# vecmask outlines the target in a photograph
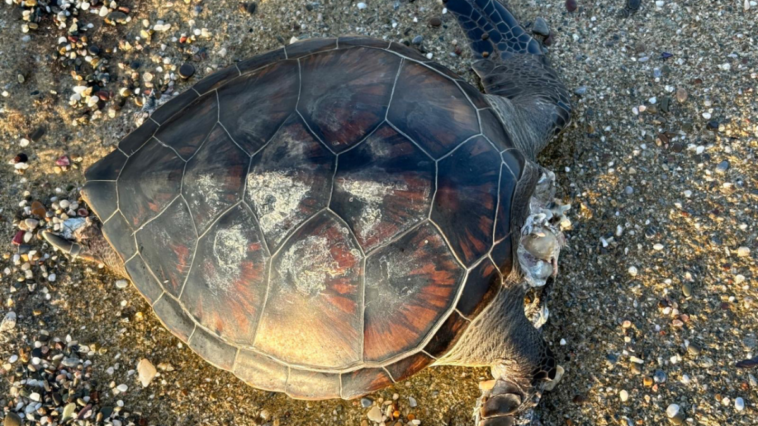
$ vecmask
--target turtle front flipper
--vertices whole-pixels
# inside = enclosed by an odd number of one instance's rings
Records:
[[[479,77],[493,107],[497,112],[504,126],[521,150],[533,159],[540,150],[545,147],[552,137],[560,133],[569,124],[571,110],[569,93],[545,56],[540,42],[530,36],[518,22],[508,8],[498,0],[447,0],[446,6],[457,18],[467,35],[476,60],[473,67]]]

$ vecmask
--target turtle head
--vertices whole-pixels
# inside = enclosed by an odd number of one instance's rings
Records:
[[[80,259],[106,266],[121,276],[126,276],[123,263],[118,255],[105,238],[102,232],[100,221],[89,216],[88,218],[64,222],[61,235],[47,231],[43,232],[43,236],[48,243],[56,249],[71,256],[72,260]]]

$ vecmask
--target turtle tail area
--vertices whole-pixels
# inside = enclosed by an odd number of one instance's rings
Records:
[[[498,59],[505,60],[516,54],[526,54],[543,55],[541,45],[526,32],[506,6],[499,0],[446,0],[445,7],[454,14],[467,36],[476,59]]]

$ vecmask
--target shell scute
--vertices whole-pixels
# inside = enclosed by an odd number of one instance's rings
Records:
[[[241,346],[251,346],[262,309],[266,292],[266,278],[268,254],[259,228],[250,210],[241,203],[222,215],[218,220],[198,242],[195,257],[180,300],[198,323],[224,337],[230,343]]]
[[[341,155],[335,177],[333,194],[330,207],[348,223],[365,251],[369,251],[386,242],[425,219],[430,208],[435,182],[435,166],[433,161],[409,140],[385,123],[367,138],[363,144]]]
[[[217,90],[220,107],[219,120],[229,132],[235,142],[251,155],[258,151],[272,136],[293,111],[297,102],[299,91],[299,69],[297,61],[282,61],[270,65],[255,72],[246,74],[234,80],[234,84],[227,84]]]
[[[301,59],[302,89],[298,109],[316,135],[336,152],[340,152],[358,143],[385,118],[400,60],[399,56],[377,50],[373,55],[367,55],[365,47],[348,50],[329,52]]]
[[[286,393],[291,397],[298,399],[315,399],[340,398],[340,378],[338,374],[330,373],[325,373],[302,370],[292,368],[287,381],[286,389]]]
[[[352,399],[386,387],[392,385],[392,380],[388,373],[382,368],[364,368],[351,372],[341,374],[341,381],[342,385],[341,390],[341,397],[344,399]]]
[[[222,127],[217,125],[197,152],[188,162],[185,169],[182,187],[182,192],[189,206],[199,233],[202,234],[219,215],[240,200],[244,183],[248,172],[249,158],[228,136],[226,132]]]
[[[312,215],[327,206],[335,164],[335,158],[326,147],[314,138],[297,114],[292,114],[262,151],[253,157],[250,172],[247,177],[247,183],[245,197],[256,214],[270,249],[274,251],[279,247],[286,235]]]
[[[144,147],[131,156],[129,162],[119,178],[117,187],[119,200],[124,200],[120,205],[120,209],[131,226],[135,229],[140,227],[148,220],[160,213],[179,193],[185,163],[174,151],[162,145],[155,139],[151,139]]]
[[[186,343],[188,342],[196,327],[195,323],[191,318],[182,308],[179,302],[170,296],[165,294],[153,304],[153,309],[156,315],[177,338]]]
[[[381,362],[419,346],[436,324],[440,321],[451,306],[465,272],[452,255],[442,236],[433,225],[427,222],[390,244],[375,251],[367,259],[365,276],[366,284],[364,323],[364,361]]]
[[[180,295],[184,281],[190,268],[197,237],[189,210],[182,198],[177,198],[163,213],[136,232],[136,239],[141,255],[152,272],[161,282],[165,290],[176,297]]]
[[[288,374],[288,367],[274,361],[268,357],[252,351],[244,350],[240,350],[232,371],[238,377],[247,383],[259,389],[277,392],[284,392]]]
[[[174,149],[184,161],[192,157],[214,127],[218,116],[218,105],[215,93],[210,93],[198,98],[182,110],[164,122],[156,132],[154,137],[161,142]]]
[[[136,243],[132,233],[133,232],[131,228],[121,212],[118,212],[103,224],[103,231],[106,238],[115,249],[124,261],[132,257],[136,252]]]
[[[347,227],[332,212],[323,211],[307,222],[288,239],[273,260],[267,300],[253,347],[284,361],[321,368],[335,369],[348,367],[360,360],[361,348],[361,314],[363,265],[361,253],[357,243]]]
[[[220,368],[226,370],[231,370],[234,365],[237,352],[237,348],[227,344],[219,337],[197,326],[189,339],[188,345],[207,361]]]
[[[126,270],[135,285],[142,295],[152,304],[163,294],[163,290],[161,286],[156,280],[140,256],[135,256],[125,263]]]
[[[399,74],[387,119],[418,143],[435,158],[442,157],[468,138],[480,132],[476,110],[454,82],[432,70],[411,61],[404,61]]]
[[[500,171],[500,164],[498,153],[482,136],[470,140],[450,155],[438,163],[438,188],[435,196],[431,218],[438,224],[447,237],[453,249],[465,265],[469,266],[482,256],[489,252],[493,241],[493,229],[498,193],[498,182]]]
[[[482,262],[469,272],[461,297],[456,306],[457,310],[468,319],[474,319],[489,303],[495,296],[499,290],[502,284],[500,276],[497,272],[497,268],[489,258],[485,258]]]

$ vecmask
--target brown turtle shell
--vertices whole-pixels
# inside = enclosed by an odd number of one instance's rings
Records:
[[[119,142],[118,149],[88,169],[84,195],[103,222],[104,235],[123,258],[130,277],[168,329],[213,365],[230,371],[255,387],[309,399],[357,397],[408,377],[443,356],[492,299],[512,267],[511,202],[524,162],[483,96],[456,75],[401,44],[366,38],[349,38],[308,40],[255,57],[209,76],[162,106],[143,125]]]

